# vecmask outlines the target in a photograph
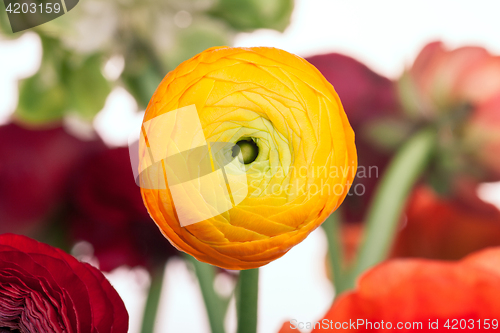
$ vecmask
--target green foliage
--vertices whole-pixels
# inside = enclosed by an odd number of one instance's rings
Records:
[[[216,6],[209,12],[213,16],[224,20],[235,29],[243,31],[248,31],[261,28],[274,29],[282,32],[287,27],[290,21],[290,16],[293,10],[293,0],[277,0],[273,1],[265,0],[219,0]]]
[[[35,75],[22,82],[20,89],[19,104],[16,113],[16,117],[25,122],[32,124],[41,124],[49,122],[53,122],[59,120],[64,114],[68,99],[64,87],[58,82],[50,77],[49,70],[44,68]]]
[[[126,61],[124,70],[121,76],[121,79],[127,88],[137,101],[140,107],[145,108],[149,102],[150,99],[163,77],[167,72],[167,70],[157,57],[155,52],[150,45],[137,39],[126,55]]]
[[[101,71],[101,55],[94,54],[84,60],[79,66],[75,66],[67,77],[71,108],[83,119],[90,120],[103,108],[107,97],[111,90],[111,85],[104,77]]]
[[[192,24],[189,28],[180,30],[177,35],[175,45],[172,49],[172,51],[166,54],[169,66],[172,69],[178,66],[182,62],[192,57],[208,48],[216,46],[228,46],[231,42],[227,35],[222,33],[224,27],[213,23],[207,20],[199,20]]]
[[[162,79],[161,74],[165,71],[157,72],[153,66],[144,61],[141,67],[132,69],[128,66],[125,69],[121,77],[122,80],[131,94],[135,97],[140,107],[145,108],[149,102],[150,99]]]
[[[77,113],[80,118],[89,121],[103,108],[106,99],[114,85],[124,85],[137,101],[140,108],[145,108],[158,85],[166,74],[183,61],[210,47],[230,45],[235,34],[240,31],[249,31],[260,28],[268,28],[283,31],[288,24],[293,7],[293,0],[220,0],[214,4],[203,0],[182,1],[178,0],[132,0],[125,3],[102,0],[87,0],[68,14],[32,29],[39,34],[42,41],[43,55],[41,67],[35,75],[21,82],[18,107],[15,114],[18,119],[34,125],[59,121],[70,112]],[[102,71],[107,60],[114,56],[124,57],[125,67],[116,82],[109,82],[103,75]],[[12,34],[5,11],[0,12],[0,29],[6,36],[15,38],[19,34]],[[179,13],[185,16],[183,23],[175,20]]]
[[[58,121],[68,112],[75,112],[83,119],[90,121],[103,107],[106,99],[111,89],[111,85],[104,77],[101,71],[102,58],[98,53],[82,57],[65,50],[58,39],[41,36],[44,55],[40,69],[35,75],[23,81],[20,86],[19,103],[15,115],[18,119],[32,125],[38,125]]]

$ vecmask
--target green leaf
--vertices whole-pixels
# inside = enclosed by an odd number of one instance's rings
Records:
[[[158,73],[153,66],[145,62],[141,70],[134,70],[127,66],[122,73],[121,78],[128,90],[137,101],[141,108],[145,108],[162,79],[162,73]]]
[[[149,101],[163,78],[168,73],[161,62],[158,53],[153,49],[152,45],[136,36],[135,40],[131,43],[124,55],[126,60],[124,69],[121,75],[121,79],[127,89],[137,101],[140,107],[144,108],[148,105]]]
[[[210,15],[224,20],[236,30],[245,31],[249,31],[262,28],[274,29],[283,32],[290,22],[290,18],[294,5],[293,0],[219,0],[213,9],[209,11]]]
[[[208,20],[202,20],[198,20],[189,27],[179,31],[176,37],[176,42],[165,56],[169,68],[175,68],[182,62],[211,47],[218,46],[225,46],[231,44],[231,40],[224,31],[224,25]]]
[[[72,109],[78,113],[83,119],[90,120],[103,108],[107,97],[111,90],[111,85],[103,75],[101,69],[102,62],[100,54],[94,54],[86,59],[79,65],[74,68],[67,73],[69,92]]]
[[[42,68],[38,73],[22,82],[20,88],[19,104],[15,114],[15,117],[24,122],[36,125],[57,121],[61,119],[68,105],[68,101],[65,89],[54,73],[50,68]]]

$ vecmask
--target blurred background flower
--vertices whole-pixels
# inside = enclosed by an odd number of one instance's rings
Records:
[[[0,233],[10,232],[30,234],[42,232],[41,228],[47,225],[48,220],[57,216],[64,208],[62,203],[68,194],[68,187],[74,176],[74,172],[89,155],[104,148],[102,141],[95,139],[85,141],[72,136],[60,126],[49,128],[28,128],[16,123],[11,123],[0,127],[0,141],[4,144],[0,144],[0,172],[3,176],[0,180]]]
[[[468,195],[467,201],[462,196],[454,197],[440,197],[432,188],[422,185],[415,189],[409,201],[406,213],[406,219],[398,235],[392,255],[396,257],[419,257],[432,259],[455,260],[462,258],[471,253],[489,247],[500,246],[500,210],[496,207],[481,200],[477,195],[475,186],[467,187]]]
[[[351,125],[356,134],[355,138],[358,157],[358,172],[350,192],[340,210],[343,218],[347,222],[359,222],[363,219],[379,177],[383,173],[393,152],[389,149],[376,145],[372,137],[371,127],[387,125],[391,126],[400,117],[398,113],[400,109],[396,85],[393,81],[376,73],[365,65],[351,57],[336,53],[331,53],[307,58],[325,77],[334,87],[339,95]],[[395,140],[387,137],[386,144],[392,144]],[[393,131],[387,134],[402,135]],[[392,151],[396,147],[392,146]]]
[[[99,266],[102,270],[110,271],[125,264],[131,267],[142,266],[151,270],[165,263],[168,258],[180,252],[174,249],[152,221],[143,203],[130,166],[130,160],[128,148],[122,148],[106,149],[96,154],[80,165],[78,172],[78,177],[70,191],[72,208],[67,219],[74,242],[86,241],[93,245],[95,255],[99,262]]]
[[[437,329],[443,331],[448,320],[449,327],[453,327],[452,319],[462,320],[462,327],[473,322],[475,326],[467,326],[475,331],[485,329],[484,320],[498,328],[498,320],[492,323],[492,318],[496,318],[500,310],[498,282],[500,282],[499,261],[500,257],[499,248],[492,248],[469,256],[458,262],[435,261],[422,259],[390,260],[375,267],[364,274],[355,290],[344,294],[336,301],[324,317],[328,323],[357,322],[358,319],[371,322],[373,327],[361,325],[357,330],[350,326],[345,330],[364,332],[378,331],[374,328],[374,323],[384,321],[385,325],[389,323],[395,328],[399,322],[405,323],[409,322],[411,326],[405,328],[412,332],[429,329],[429,322],[439,321]],[[333,331],[333,330],[317,325],[311,332]],[[281,332],[286,333],[286,322]]]

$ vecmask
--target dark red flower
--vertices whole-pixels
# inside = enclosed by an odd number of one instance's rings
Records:
[[[363,126],[367,121],[381,117],[383,115],[390,115],[396,113],[399,109],[398,98],[395,84],[390,80],[374,72],[370,68],[358,61],[350,57],[336,53],[329,53],[331,54],[317,55],[306,59],[317,68],[334,87],[340,98],[343,106],[348,116],[350,123],[354,130]]]
[[[126,333],[128,329],[128,314],[122,301],[117,293],[99,270],[85,263],[79,262],[73,257],[58,249],[23,236],[10,234],[0,235],[0,331],[4,330],[18,332],[72,332],[77,333],[99,332]]]
[[[75,168],[89,153],[105,147],[100,141],[92,141],[84,142],[67,133],[62,127],[36,130],[23,128],[12,123],[0,127],[0,233],[10,232],[23,233],[43,220],[54,211],[64,196],[67,184],[70,179]]]
[[[435,261],[424,259],[395,259],[380,264],[366,272],[360,279],[355,290],[341,295],[312,332],[334,331],[336,326],[344,331],[353,331],[362,332],[386,330],[389,324],[393,330],[398,330],[399,323],[405,324],[410,323],[405,330],[415,332],[428,331],[446,332],[451,331],[445,325],[466,328],[469,332],[497,330],[500,325],[500,256],[500,248],[492,248],[472,255],[458,262]],[[429,329],[429,324],[437,321],[437,329]],[[364,321],[358,326],[349,325],[350,322],[358,323],[358,319]],[[383,320],[385,329],[380,328]],[[341,328],[344,321],[348,324]]]
[[[341,210],[345,220],[356,222],[362,221],[373,192],[378,180],[390,159],[391,153],[384,151],[374,144],[373,140],[365,135],[367,127],[373,122],[398,116],[399,105],[395,83],[390,80],[376,73],[365,65],[354,59],[347,56],[335,53],[331,53],[307,58],[325,77],[334,87],[340,98],[350,123],[356,134],[356,145],[358,156],[358,173],[350,192],[343,203]]]
[[[168,257],[177,252],[163,236],[158,228],[149,215],[142,201],[140,189],[135,183],[127,148],[107,149],[87,160],[80,170],[76,184],[72,191],[75,212],[71,218],[71,227],[73,236],[76,241],[83,240],[90,242],[94,246],[95,254],[99,261],[101,269],[108,271],[122,265],[135,266],[140,265],[150,268],[158,263],[164,262]]]

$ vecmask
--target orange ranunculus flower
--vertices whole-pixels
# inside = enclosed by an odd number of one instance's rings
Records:
[[[448,331],[445,325],[458,328],[466,326],[469,331],[490,330],[500,328],[500,248],[491,248],[471,255],[458,262],[435,261],[424,259],[396,259],[387,261],[369,270],[361,277],[355,290],[341,295],[334,303],[323,319],[319,320],[313,332],[333,331],[345,322],[342,331],[357,331],[361,332],[383,330],[398,330],[397,323],[411,323],[405,328],[410,331]],[[429,324],[437,322],[438,330],[429,330]],[[355,326],[348,323],[357,322],[359,318],[361,325]]]
[[[265,47],[245,48],[217,47],[207,50],[184,62],[166,76],[152,98],[146,111],[142,131],[145,143],[139,148],[141,158],[150,158],[158,163],[154,155],[159,151],[167,150],[167,157],[159,167],[152,167],[142,174],[141,189],[144,202],[150,214],[164,234],[174,246],[202,261],[229,269],[248,269],[262,266],[283,255],[315,229],[340,205],[347,193],[356,171],[356,153],[353,133],[336,92],[316,68],[303,59],[281,50]],[[231,143],[233,152],[236,144],[241,147],[240,155],[228,164],[235,170],[244,170],[242,174],[215,166],[216,157],[211,155],[211,173],[206,174],[196,169],[204,177],[210,177],[211,186],[205,186],[202,177],[187,181],[192,168],[183,152],[190,148],[189,153],[207,146],[214,142]],[[169,163],[170,151],[176,152],[185,163],[182,168]],[[175,144],[165,143],[165,148],[157,149],[152,146],[154,140],[162,142],[173,140]],[[214,173],[224,169],[226,186]],[[178,112],[191,115],[188,121],[181,118]],[[163,124],[154,121],[161,118],[170,120]],[[231,182],[233,175],[237,186]],[[200,220],[200,215],[208,218]]]
[[[411,68],[402,80],[402,99],[405,103],[406,109],[419,117],[441,123],[443,129],[438,146],[448,151],[447,156],[454,150],[453,162],[455,170],[445,170],[444,173],[467,170],[471,161],[482,171],[478,175],[478,170],[471,172],[482,181],[492,181],[500,179],[500,115],[500,56],[491,55],[486,49],[479,47],[463,47],[448,51],[441,42],[427,44],[418,56]],[[453,141],[449,140],[452,135]]]

